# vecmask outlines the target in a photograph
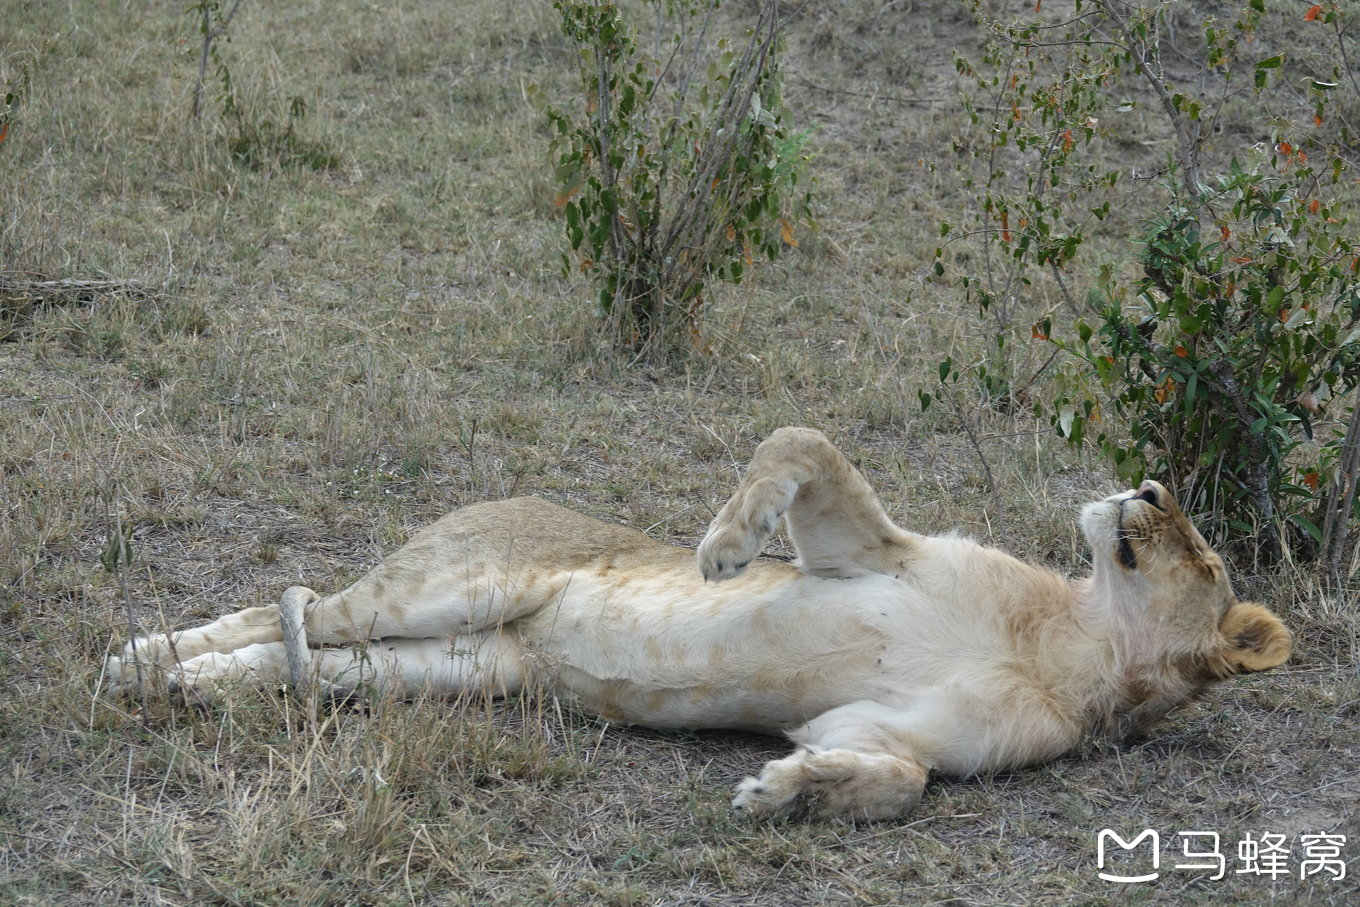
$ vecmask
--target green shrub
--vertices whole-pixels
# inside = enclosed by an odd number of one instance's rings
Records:
[[[712,39],[717,3],[712,0],[679,0],[657,5],[658,17],[672,32],[655,55],[642,49],[619,4],[589,0],[555,0],[565,34],[579,53],[582,90],[576,110],[547,109],[554,133],[555,179],[568,242],[579,270],[590,275],[598,286],[598,302],[622,346],[653,361],[673,358],[701,344],[699,328],[706,284],[713,279],[740,283],[758,257],[774,260],[783,245],[796,245],[794,226],[810,219],[811,192],[805,176],[804,135],[792,132],[782,97],[778,60],[780,36],[776,2],[765,2],[744,44]]]
[[[1341,232],[1345,219],[1315,197],[1299,194],[1293,176],[1246,168],[1234,161],[1230,172],[1200,202],[1200,211],[1174,205],[1151,223],[1142,243],[1143,278],[1130,288],[1110,280],[1094,291],[1097,324],[1076,323],[1078,341],[1070,348],[1095,377],[1073,398],[1059,398],[1055,418],[1063,434],[1079,444],[1096,414],[1104,414],[1093,438],[1121,475],[1136,484],[1145,474],[1173,476],[1185,504],[1212,514],[1237,533],[1259,529],[1264,555],[1273,559],[1282,554],[1277,516],[1296,527],[1305,551],[1323,542],[1321,493],[1329,486],[1341,438],[1316,437],[1313,424],[1326,406],[1341,407],[1360,381],[1360,290],[1355,249]],[[1218,212],[1204,237],[1199,213]],[[1105,430],[1112,416],[1118,416],[1118,431]]]

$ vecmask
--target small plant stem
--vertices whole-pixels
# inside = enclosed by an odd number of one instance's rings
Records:
[[[1244,470],[1247,489],[1263,525],[1262,539],[1259,546],[1269,562],[1276,563],[1283,552],[1277,524],[1274,503],[1270,493],[1268,465],[1269,461],[1261,435],[1250,430],[1256,416],[1249,406],[1228,362],[1219,359],[1210,368],[1216,380],[1217,388],[1231,403],[1238,417],[1238,428],[1249,452],[1248,462]]]
[[[1360,393],[1352,398],[1351,414],[1346,434],[1341,445],[1332,484],[1324,501],[1325,512],[1322,541],[1321,561],[1325,577],[1334,588],[1340,588],[1343,581],[1342,563],[1347,554],[1350,530],[1350,515],[1353,510],[1360,472]]]
[[[219,7],[213,0],[201,0],[197,7],[201,14],[202,20],[200,29],[203,37],[198,75],[193,94],[191,116],[196,119],[200,116],[202,91],[206,76],[206,71],[213,44],[225,31],[244,0],[236,0],[228,13],[220,19],[220,23],[216,28],[212,27],[211,15],[213,10]]]
[[[983,470],[992,500],[997,524],[997,535],[999,541],[1004,547],[1008,540],[1006,524],[1005,503],[1001,496],[988,460],[982,449],[979,437],[970,418],[964,414],[963,409],[958,404],[951,390],[942,384],[941,391],[949,403],[966,434]]]
[[[128,571],[131,565],[131,544],[125,539],[121,511],[115,504],[114,508],[112,534],[110,545],[112,552],[109,563],[118,574],[120,590],[128,627],[130,651],[135,673],[139,708],[139,716],[144,725],[147,721],[146,694],[142,668],[137,650],[137,632],[128,576]]]
[[[1202,193],[1199,160],[1202,131],[1198,122],[1190,120],[1179,111],[1162,74],[1149,63],[1149,45],[1147,41],[1134,35],[1126,19],[1116,8],[1117,4],[1108,0],[1096,0],[1098,6],[1114,26],[1138,70],[1158,98],[1174,130],[1178,146],[1178,162],[1181,168],[1182,186],[1187,202],[1200,198]]]

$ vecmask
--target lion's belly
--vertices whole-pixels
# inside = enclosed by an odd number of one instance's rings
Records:
[[[919,676],[910,662],[935,661],[911,656],[912,646],[931,647],[928,640],[912,638],[910,604],[902,586],[890,577],[875,576],[844,580],[809,577],[783,565],[759,565],[740,577],[717,584],[704,582],[688,570],[627,577],[576,574],[558,605],[516,623],[531,672],[551,689],[590,713],[652,727],[734,728],[773,733],[793,728],[834,707],[865,700],[906,705],[915,690],[959,679],[932,670],[933,677]]]
[[[618,679],[601,679],[583,671],[565,669],[558,674],[553,688],[581,710],[605,719],[661,729],[736,729],[775,734],[797,726],[841,703],[818,696],[796,699],[789,689],[772,686],[761,689],[757,684],[700,682],[689,686],[657,686]]]

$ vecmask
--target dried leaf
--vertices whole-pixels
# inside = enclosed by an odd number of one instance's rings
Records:
[[[1158,404],[1163,404],[1169,398],[1176,388],[1176,383],[1174,379],[1168,377],[1165,382],[1154,390],[1154,398]]]

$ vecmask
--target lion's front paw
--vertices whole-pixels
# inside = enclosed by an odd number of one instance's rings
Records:
[[[732,805],[757,817],[789,813],[795,809],[807,811],[819,818],[839,816],[873,820],[896,818],[911,811],[919,802],[927,776],[927,770],[915,761],[884,753],[863,753],[837,749],[825,750],[806,746],[787,758],[768,763],[757,778],[746,778],[738,786]]]
[[[764,478],[748,483],[719,513],[698,549],[699,568],[706,580],[719,581],[737,576],[754,559],[760,554],[765,544],[774,534],[784,513],[797,490],[796,483]]]
[[[803,788],[801,780],[791,784],[792,778],[776,778],[768,766],[760,777],[749,777],[738,783],[732,803],[733,808],[757,818],[780,815],[791,812],[797,798]]]
[[[804,809],[807,804],[799,802],[800,796],[814,792],[819,783],[809,771],[809,764],[823,758],[824,752],[816,748],[803,746],[787,757],[767,763],[757,777],[748,777],[738,784],[732,804],[735,809],[742,810],[755,817],[781,815]]]
[[[697,555],[700,570],[705,580],[717,582],[738,576],[759,553],[764,542],[748,530],[743,530],[733,525],[720,526],[715,522],[699,547]]]

